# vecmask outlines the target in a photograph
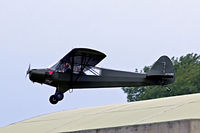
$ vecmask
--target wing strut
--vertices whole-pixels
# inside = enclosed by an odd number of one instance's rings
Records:
[[[91,67],[87,67],[90,72],[97,76],[98,76],[98,73]]]

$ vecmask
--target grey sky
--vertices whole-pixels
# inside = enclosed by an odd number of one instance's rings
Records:
[[[73,48],[78,47],[87,47],[96,49],[104,52],[108,57],[99,64],[102,67],[133,71],[137,68],[141,69],[146,65],[150,65],[162,55],[174,56],[178,57],[192,52],[200,54],[200,0],[17,0],[0,0],[0,46],[1,74],[0,79],[1,83],[0,120],[0,127],[24,119],[43,114],[62,110],[75,108],[126,102],[126,97],[123,93],[120,88],[116,89],[82,90],[76,90],[71,94],[67,93],[64,100],[55,106],[51,105],[48,100],[49,96],[55,92],[54,88],[48,86],[36,84],[32,84],[29,80],[24,78],[29,62],[32,68],[39,68],[46,67],[57,61]]]

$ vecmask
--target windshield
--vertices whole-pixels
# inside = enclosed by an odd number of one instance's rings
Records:
[[[60,62],[56,63],[55,65],[50,68],[51,69],[55,71],[62,72],[66,72],[71,70],[71,65],[69,63],[65,62],[62,63]]]

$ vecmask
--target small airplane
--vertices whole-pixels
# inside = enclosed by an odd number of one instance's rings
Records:
[[[33,82],[36,82],[42,84],[46,84],[51,86],[56,87],[55,94],[50,96],[49,100],[51,104],[56,104],[64,98],[64,93],[70,89],[93,88],[117,87],[136,87],[141,86],[160,85],[165,86],[173,82],[175,78],[174,74],[173,65],[171,61],[167,56],[163,56],[158,59],[147,73],[138,73],[122,71],[108,69],[96,67],[95,66],[107,56],[105,54],[96,50],[85,48],[77,48],[73,49],[53,66],[49,68],[41,69],[30,69],[30,64],[26,74],[29,75],[29,79]]]

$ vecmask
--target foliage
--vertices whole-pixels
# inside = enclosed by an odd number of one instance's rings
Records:
[[[191,53],[193,54],[188,54],[185,56],[181,56],[180,58],[176,58],[174,57],[171,59],[174,65],[175,77],[175,82],[172,84],[171,84],[167,86],[172,90],[170,92],[166,91],[165,87],[161,86],[156,86],[136,87],[128,87],[122,88],[125,93],[127,93],[127,100],[128,102],[135,101],[150,99],[165,97],[172,96],[187,94],[198,93],[200,92],[200,55],[195,54]],[[146,66],[145,66],[143,70],[145,72],[146,72],[151,68]]]

